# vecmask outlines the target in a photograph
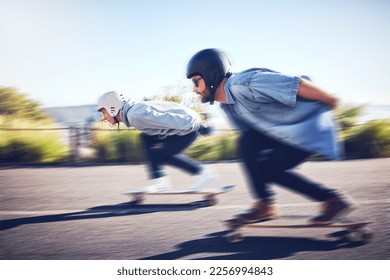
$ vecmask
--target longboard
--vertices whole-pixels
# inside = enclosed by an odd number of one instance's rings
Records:
[[[231,219],[222,222],[228,227],[228,233],[223,236],[227,241],[231,243],[240,242],[245,239],[242,228],[249,228],[268,229],[273,228],[277,229],[283,228],[292,229],[315,228],[341,228],[346,229],[341,236],[350,242],[357,242],[368,243],[372,239],[373,235],[373,231],[366,227],[373,222],[368,221],[358,222],[340,222],[324,225],[319,225],[307,223],[296,223],[286,222],[286,219],[280,218],[275,220],[256,223],[242,223],[235,219]]]
[[[203,202],[205,206],[212,206],[217,204],[216,196],[230,191],[234,189],[235,185],[227,185],[229,186],[224,186],[220,188],[203,189],[199,191],[195,191],[190,189],[175,189],[166,191],[156,192],[148,192],[132,191],[125,194],[133,197],[132,203],[137,205],[142,203],[145,199],[146,196],[153,195],[195,195],[195,194],[204,196],[204,200]]]

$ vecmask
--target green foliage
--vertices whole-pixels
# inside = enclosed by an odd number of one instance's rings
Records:
[[[110,131],[96,130],[92,146],[96,149],[98,161],[119,162],[141,162],[146,160],[146,157],[138,131],[134,130],[122,130],[118,132],[114,130]],[[199,161],[230,160],[237,158],[237,150],[236,141],[237,135],[234,133],[227,133],[218,135],[205,137],[199,137],[195,143],[186,151],[187,156]]]
[[[341,107],[336,110],[337,120],[340,127],[340,140],[344,141],[356,133],[355,131],[356,129],[359,125],[358,121],[360,117],[364,110],[364,106],[354,106],[348,105],[350,106]]]
[[[49,118],[45,112],[41,109],[39,103],[31,99],[25,94],[19,93],[15,88],[7,87],[0,87],[0,116],[7,117],[22,119],[27,119],[35,121],[38,120],[48,120]]]
[[[127,129],[118,131],[114,130],[110,131],[101,131],[97,130],[94,137],[92,147],[96,149],[97,153],[97,157],[99,161],[108,161],[131,162],[137,162],[144,161],[145,159],[144,151],[139,136],[140,132],[133,130]]]
[[[390,156],[390,122],[385,120],[375,120],[377,121],[372,121],[360,126],[355,128],[353,132],[346,138],[344,142],[346,155],[350,158],[365,158],[382,157],[386,157]]]
[[[27,95],[19,93],[16,89],[8,87],[0,87],[0,159],[2,163],[50,163],[68,160],[68,152],[65,144],[60,142],[60,136],[59,132],[50,130],[22,130],[26,128],[38,128],[51,129],[52,121],[40,107],[39,103],[30,99]],[[15,129],[13,130],[5,130],[7,129]]]
[[[237,136],[235,133],[225,133],[221,134],[200,138],[188,149],[187,154],[192,158],[196,160],[203,161],[230,160],[237,158],[237,146],[236,142]]]
[[[337,112],[338,120],[341,130],[341,138],[344,144],[345,154],[346,158],[366,158],[390,156],[390,125],[389,121],[383,120],[377,120],[362,124],[357,123],[359,118],[364,111],[364,106],[347,106],[338,109]]]
[[[0,159],[2,163],[47,163],[62,162],[68,160],[67,146],[59,142],[57,133],[50,131],[0,131]]]
[[[359,118],[363,112],[364,108],[364,106],[348,106],[344,107],[340,107],[336,112],[338,121],[340,126],[343,131],[347,130],[357,124]]]

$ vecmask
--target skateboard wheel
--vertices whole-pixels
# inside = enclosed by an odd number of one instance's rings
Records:
[[[348,233],[346,236],[347,240],[351,243],[361,242],[365,244],[369,242],[372,238],[373,237],[373,233],[372,230],[368,229],[356,229],[348,232]]]
[[[240,242],[244,240],[244,237],[242,233],[240,232],[232,232],[230,233],[229,233],[225,235],[225,239],[230,243],[236,243]]]
[[[131,203],[135,205],[138,205],[142,203],[145,199],[143,196],[138,194],[139,195],[134,195],[134,198],[132,202]]]
[[[361,241],[366,244],[366,243],[370,242],[373,237],[374,234],[372,230],[370,229],[366,228],[364,229],[360,229],[360,233]]]
[[[208,195],[206,198],[207,205],[209,206],[213,206],[217,204],[217,200],[214,195]]]
[[[350,243],[354,243],[359,241],[359,235],[357,231],[355,230],[351,230],[353,231],[349,231],[345,236],[346,240]]]

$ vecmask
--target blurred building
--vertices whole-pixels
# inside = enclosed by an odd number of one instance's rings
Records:
[[[78,161],[85,157],[89,157],[93,152],[90,148],[93,124],[100,120],[100,113],[96,111],[96,105],[85,105],[81,106],[74,106],[54,107],[44,108],[47,114],[57,123],[59,127],[64,129],[61,140],[68,145],[69,145],[73,161]]]

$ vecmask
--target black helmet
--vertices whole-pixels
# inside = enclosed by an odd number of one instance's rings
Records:
[[[211,48],[213,49],[205,49],[200,51],[193,56],[190,60],[187,66],[186,76],[190,79],[192,77],[196,75],[200,75],[204,79],[206,86],[210,91],[211,97],[210,104],[213,104],[214,100],[214,95],[217,88],[224,78],[225,77],[231,75],[230,71],[231,65],[230,61],[226,54],[222,51],[217,49]]]

